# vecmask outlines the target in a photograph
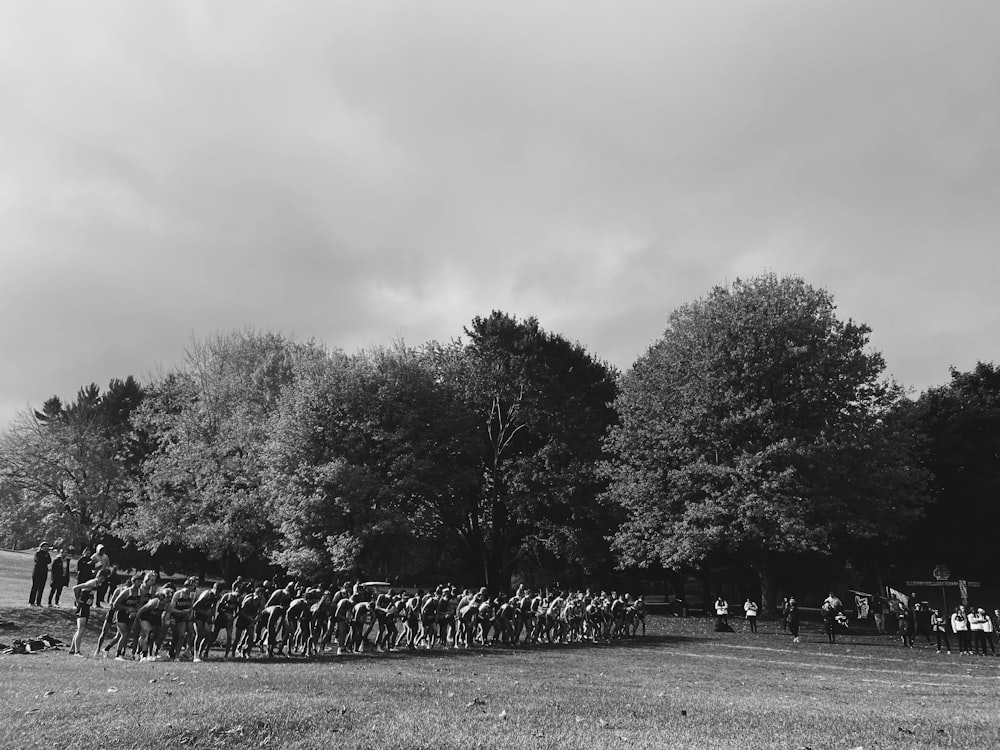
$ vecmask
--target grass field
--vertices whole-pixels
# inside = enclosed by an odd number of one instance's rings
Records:
[[[362,655],[244,662],[144,663],[72,658],[63,651],[0,658],[0,748],[424,748],[790,748],[1000,748],[1000,659],[939,654],[925,647],[906,651],[892,638],[852,633],[831,647],[817,628],[804,627],[802,643],[792,644],[776,623],[762,622],[760,634],[715,634],[705,618],[651,618],[649,636],[617,644]],[[0,630],[0,642],[47,632],[67,640],[73,625],[68,611],[21,607],[27,595],[25,557],[0,552],[0,617],[18,626]],[[84,645],[95,646],[94,633]]]

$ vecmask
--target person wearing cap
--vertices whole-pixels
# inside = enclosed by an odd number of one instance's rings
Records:
[[[41,542],[34,554],[32,577],[32,585],[29,596],[29,606],[40,606],[51,561],[51,557],[49,553],[49,546],[47,542]]]

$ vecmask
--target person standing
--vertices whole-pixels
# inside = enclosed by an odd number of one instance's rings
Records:
[[[975,655],[986,655],[987,647],[985,633],[985,624],[988,619],[985,615],[983,608],[978,609],[972,608],[968,615],[968,620],[969,630],[973,645],[973,651]]]
[[[843,609],[843,603],[832,590],[824,601],[821,608],[824,625],[824,629],[827,635],[829,644],[834,644],[836,640],[837,616]]]
[[[41,606],[41,602],[51,560],[48,543],[42,541],[34,554],[32,577],[32,585],[29,597],[29,606]]]
[[[50,587],[48,598],[48,607],[59,607],[61,594],[63,589],[69,582],[69,573],[67,565],[67,560],[63,558],[62,550],[57,550],[51,564]]]
[[[904,647],[909,648],[913,648],[914,643],[913,636],[914,632],[913,619],[911,613],[907,607],[901,606],[897,614],[898,632]]]
[[[103,570],[107,570],[109,575],[102,577],[102,582],[95,591],[95,595],[94,608],[101,608],[104,602],[111,583],[111,562],[103,544],[98,544],[92,557],[91,560],[95,574],[99,574]]]
[[[788,623],[789,601],[789,597],[784,597],[781,611],[782,617],[782,630],[787,633],[788,630]]]
[[[716,621],[715,628],[715,632],[729,632],[728,620],[729,607],[728,603],[723,596],[720,595],[715,602]]]
[[[750,632],[757,633],[757,623],[758,605],[751,598],[747,598],[744,608],[746,619]]]
[[[94,568],[91,559],[91,554],[90,549],[85,547],[82,552],[77,564],[77,584],[86,582],[94,578]]]
[[[941,646],[943,640],[947,653],[951,654],[951,649],[948,634],[948,627],[947,620],[941,614],[939,610],[934,609],[931,614],[931,628],[935,635],[937,643],[937,652],[942,651]]]
[[[971,641],[968,618],[966,614],[964,605],[959,605],[951,616],[951,622],[952,630],[956,635],[958,642],[958,647],[960,655],[971,654]]]
[[[101,578],[107,578],[107,573],[102,571],[93,579],[80,583],[73,587],[75,606],[75,615],[77,626],[71,641],[69,654],[82,657],[84,656],[80,649],[81,642],[90,614],[90,609],[94,591],[101,582]]]
[[[882,635],[886,634],[885,623],[885,598],[876,590],[871,599],[871,609],[877,634]]]
[[[787,606],[787,613],[786,618],[789,632],[793,637],[792,642],[796,643],[800,642],[799,635],[800,613],[794,596],[788,598]]]
[[[994,639],[995,624],[989,613],[982,608],[977,611],[983,617],[983,634],[984,640],[983,651],[983,655],[986,655],[986,647],[990,649],[991,655],[996,656],[996,649]]]

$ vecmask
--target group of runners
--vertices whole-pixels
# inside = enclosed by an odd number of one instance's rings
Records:
[[[339,654],[369,650],[464,648],[500,643],[509,646],[538,643],[605,642],[646,633],[646,608],[643,598],[611,592],[518,589],[512,596],[490,596],[485,588],[474,590],[442,585],[432,590],[408,591],[346,583],[335,591],[291,583],[279,588],[267,580],[259,585],[238,578],[231,588],[220,582],[203,589],[193,577],[179,585],[158,583],[154,573],[136,573],[111,594],[94,656],[114,656],[119,660],[189,660],[199,662],[207,658],[213,646],[223,639],[223,658],[249,658],[256,653],[270,657],[283,654],[309,656],[332,650]],[[91,614],[93,591],[103,583],[101,571],[95,578],[73,587],[77,625],[69,653],[83,657],[81,641]]]

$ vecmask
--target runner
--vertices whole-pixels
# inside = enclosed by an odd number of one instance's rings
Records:
[[[71,641],[69,654],[82,657],[80,649],[83,634],[90,615],[91,607],[97,587],[105,583],[109,575],[109,571],[101,570],[96,577],[82,583],[78,583],[73,589],[75,607],[74,611],[77,627]]]

